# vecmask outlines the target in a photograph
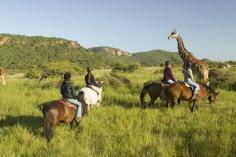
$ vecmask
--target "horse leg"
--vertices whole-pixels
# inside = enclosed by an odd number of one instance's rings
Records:
[[[177,101],[180,106],[181,100],[182,99],[178,99]]]
[[[166,101],[165,105],[163,106],[166,108],[170,107],[169,106],[169,102]]]
[[[2,77],[2,85],[5,86],[6,86],[6,82],[4,77]]]
[[[175,106],[177,102],[176,101],[172,101],[174,102],[171,102],[171,108],[175,108],[173,107]]]
[[[154,105],[155,100],[151,99],[150,103],[148,105],[149,107]]]
[[[70,123],[71,129],[76,125],[77,127],[77,122],[74,118]]]
[[[192,113],[194,110],[195,104],[196,106],[196,101],[193,101],[192,107],[190,109]],[[197,106],[197,108],[198,108],[198,107]]]
[[[57,126],[59,122],[58,118],[55,114],[48,112],[47,114],[46,112],[45,119],[45,133],[47,141],[48,141],[49,143],[52,138],[54,134],[54,130],[56,126]]]

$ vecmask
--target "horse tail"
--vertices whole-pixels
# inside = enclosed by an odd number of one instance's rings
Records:
[[[43,114],[44,118],[45,126],[44,125],[45,136],[48,142],[50,142],[51,138],[53,137],[54,129],[52,126],[52,125],[50,121],[51,117],[50,119],[50,109],[49,111],[46,104],[43,108]]]
[[[144,109],[145,106],[145,103],[144,98],[146,94],[147,93],[149,88],[149,84],[145,86],[144,86],[142,90],[141,89],[140,98],[141,105]]]
[[[83,91],[79,91],[77,99],[78,99],[78,100],[82,105],[82,116],[86,115],[88,112],[88,106],[85,101],[84,98],[84,92]]]

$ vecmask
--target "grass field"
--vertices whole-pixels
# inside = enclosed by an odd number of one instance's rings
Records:
[[[43,121],[42,114],[40,110],[40,104],[47,101],[60,98],[58,83],[61,79],[57,78],[50,79],[40,83],[37,81],[24,79],[21,74],[7,77],[8,86],[0,88],[0,157],[28,156],[37,156],[41,157],[60,156],[67,157],[71,156],[96,157],[103,156],[108,157],[115,156],[125,156],[170,157],[174,156],[183,157],[215,157],[236,156],[236,92],[217,89],[220,93],[214,106],[210,106],[206,101],[202,102],[199,109],[195,112],[191,113],[187,103],[183,103],[173,109],[158,108],[159,100],[154,107],[144,110],[140,108],[139,99],[139,94],[144,82],[161,78],[157,68],[147,68],[141,69],[134,73],[121,73],[120,76],[125,76],[131,81],[131,85],[119,85],[115,87],[105,84],[102,105],[98,108],[93,108],[86,117],[83,118],[79,127],[70,129],[70,126],[62,124],[57,128],[53,140],[48,145],[43,135]],[[72,78],[77,88],[84,85],[84,76],[74,75]],[[96,77],[106,78],[110,70],[95,71]],[[174,69],[177,78],[181,79],[182,75],[178,69]]]

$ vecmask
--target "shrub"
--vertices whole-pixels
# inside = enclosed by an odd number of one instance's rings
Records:
[[[132,72],[136,71],[139,67],[139,65],[137,64],[132,64],[128,65],[119,63],[115,64],[114,63],[112,70],[112,72]]]
[[[132,83],[131,82],[129,79],[123,76],[118,76],[117,74],[111,73],[110,74],[106,74],[105,76],[98,78],[98,80],[103,81],[105,82],[103,83],[107,86],[110,86],[116,88],[116,87],[125,86],[131,86]]]
[[[26,71],[25,77],[29,79],[39,79],[41,75],[41,70],[38,68],[34,68],[30,69],[27,73]]]
[[[58,61],[56,62],[50,62],[44,65],[46,66],[43,66],[43,70],[51,76],[56,75],[61,75],[67,71],[74,72],[72,71],[76,71],[81,72],[82,70],[78,65],[71,63],[68,61]]]
[[[231,68],[233,69],[224,69],[214,68],[209,71],[210,84],[215,87],[227,89],[231,89],[236,90],[235,86],[236,84],[236,74],[235,69]]]
[[[66,72],[76,72],[81,74],[84,71],[82,67],[80,67],[77,65],[68,61],[58,61],[54,62],[50,62],[38,68],[33,68],[28,71],[25,76],[26,78],[33,79],[38,79],[42,80],[48,78],[50,76],[58,76],[64,74]]]

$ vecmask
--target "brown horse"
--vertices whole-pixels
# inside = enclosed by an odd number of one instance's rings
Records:
[[[158,98],[161,96],[161,92],[163,89],[164,88],[167,86],[168,86],[168,85],[161,82],[153,82],[151,83],[150,83],[144,86],[142,90],[141,91],[140,96],[140,100],[142,108],[145,108],[146,106],[144,99],[145,95],[148,93],[149,96],[151,100],[148,105],[149,107],[154,104],[154,103],[157,99]]]
[[[45,135],[47,139],[48,143],[50,141],[53,136],[55,128],[60,122],[63,122],[68,124],[70,123],[72,127],[74,120],[75,122],[76,111],[76,107],[72,107],[75,105],[70,104],[64,100],[62,99],[60,100],[53,101],[50,103],[48,103],[44,105],[42,110],[44,118],[45,124]],[[81,112],[83,117],[87,112],[87,107],[83,100],[78,100],[81,102],[82,106]]]
[[[191,110],[193,112],[195,105],[197,109],[199,105],[196,103],[205,97],[208,97],[209,104],[215,102],[216,98],[216,96],[220,93],[215,92],[211,87],[199,82],[198,83],[200,87],[198,98],[197,100],[192,100],[192,93],[193,95],[192,89],[183,82],[177,82],[173,84],[172,84],[164,89],[161,94],[161,98],[166,101],[166,105],[168,108],[168,104],[171,103],[171,107],[174,107],[175,105],[178,101],[178,99],[185,101],[190,101],[188,102],[192,103]]]

